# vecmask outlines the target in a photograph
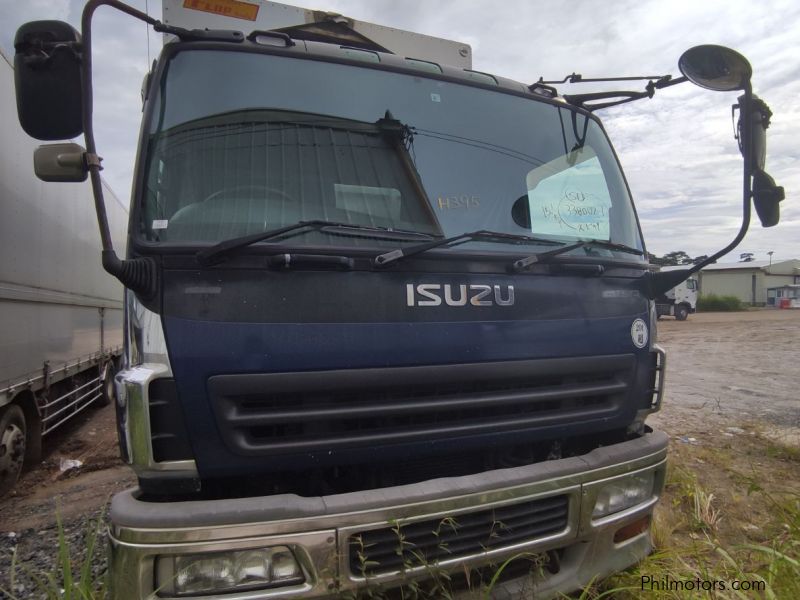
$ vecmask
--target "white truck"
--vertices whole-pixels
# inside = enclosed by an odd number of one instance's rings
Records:
[[[697,277],[689,277],[674,287],[666,291],[663,295],[656,299],[656,308],[658,317],[665,316],[673,316],[677,321],[682,321],[686,320],[689,314],[696,312],[696,308],[699,288],[699,283]],[[687,268],[684,266],[666,266],[660,268],[660,271],[673,271]]]
[[[91,405],[108,401],[112,397],[114,368],[122,350],[122,287],[102,269],[96,250],[99,244],[89,185],[44,183],[35,177],[32,154],[37,142],[21,130],[14,98],[14,70],[8,59],[0,53],[0,128],[3,133],[0,148],[0,345],[0,496],[13,488],[25,463],[33,464],[40,456],[43,437]],[[106,188],[110,200],[108,212],[115,238],[124,245],[127,211]]]

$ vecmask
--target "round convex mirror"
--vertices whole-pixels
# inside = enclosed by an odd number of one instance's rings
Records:
[[[746,58],[734,50],[722,46],[712,45],[700,45],[692,48],[683,53],[679,60],[679,68],[682,74],[695,84],[701,87],[716,91],[731,91],[744,89],[752,74],[752,69]]]

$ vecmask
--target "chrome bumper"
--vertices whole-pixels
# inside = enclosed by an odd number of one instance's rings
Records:
[[[358,532],[395,525],[405,526],[421,520],[457,518],[462,514],[557,495],[568,497],[567,525],[561,531],[519,543],[437,562],[438,572],[498,564],[520,552],[536,554],[555,549],[563,550],[560,572],[543,577],[533,584],[537,597],[568,592],[641,560],[651,549],[648,531],[616,544],[613,537],[620,528],[651,514],[662,490],[665,476],[667,437],[663,432],[650,432],[637,439],[594,450],[586,455],[460,477],[437,479],[417,484],[346,494],[310,498],[288,495],[222,500],[153,503],[137,500],[137,489],[122,492],[113,498],[110,514],[110,565],[112,598],[123,599],[157,597],[154,569],[156,556],[222,551],[280,545],[292,548],[305,573],[305,584],[288,587],[213,596],[233,600],[286,597],[301,598],[337,597],[372,584],[388,590],[412,579],[429,577],[429,567],[371,576],[367,579],[349,569],[349,538]],[[653,496],[640,504],[599,519],[591,518],[599,487],[616,477],[647,470],[655,472]],[[511,582],[507,589],[524,583]]]

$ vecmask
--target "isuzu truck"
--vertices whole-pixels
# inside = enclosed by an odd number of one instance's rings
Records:
[[[750,66],[740,54],[719,46],[697,46],[680,57],[681,76],[645,77],[645,90],[563,95],[552,81],[522,83],[472,69],[470,46],[356,21],[340,15],[253,0],[167,0],[161,22],[116,0],[91,0],[84,9],[81,34],[63,22],[26,23],[16,34],[17,94],[21,124],[40,140],[59,140],[84,133],[85,145],[56,143],[37,149],[38,172],[45,178],[93,180],[104,267],[125,284],[125,365],[117,377],[121,452],[138,474],[138,487],[115,496],[110,511],[110,576],[114,598],[443,597],[478,591],[489,581],[523,597],[546,597],[573,590],[636,562],[651,551],[650,520],[664,483],[667,437],[645,424],[663,397],[665,354],[656,344],[656,298],[704,265],[668,273],[650,273],[637,216],[621,167],[596,111],[690,80],[708,89],[739,92],[739,136],[744,157],[742,229],[730,245],[708,258],[713,261],[740,242],[754,202],[764,225],[775,225],[783,192],[763,169],[768,107],[752,95]],[[167,40],[143,86],[144,110],[131,204],[127,257],[119,258],[108,235],[92,121],[91,21],[95,9],[104,4],[148,23]]]

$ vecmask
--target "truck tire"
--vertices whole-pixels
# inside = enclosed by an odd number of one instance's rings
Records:
[[[22,470],[26,449],[26,423],[24,414],[19,405],[9,404],[0,409],[0,496],[4,495],[10,491],[16,483]]]
[[[111,359],[106,362],[101,371],[102,375],[102,382],[101,395],[96,401],[96,406],[106,406],[115,400],[114,376],[116,372],[114,361]]]
[[[688,308],[684,303],[675,307],[675,318],[679,321],[683,321],[687,319],[689,312]]]

